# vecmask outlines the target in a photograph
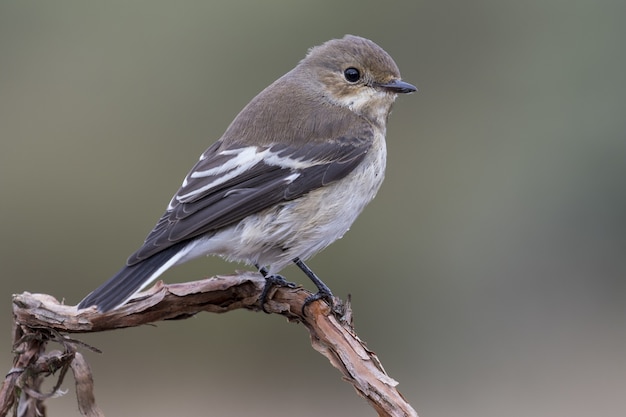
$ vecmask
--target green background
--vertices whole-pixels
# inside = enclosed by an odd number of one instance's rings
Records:
[[[398,98],[388,129],[389,167],[383,189],[346,236],[309,263],[339,296],[352,294],[356,328],[422,417],[621,416],[626,414],[626,9],[625,1],[463,1],[333,2],[278,1],[213,3],[200,1],[0,2],[0,216],[2,224],[0,259],[0,369],[10,370],[10,296],[23,291],[50,293],[72,305],[115,272],[140,244],[201,152],[220,136],[237,112],[260,90],[294,66],[311,46],[351,32],[375,40],[395,58],[405,80],[419,86],[419,93]],[[242,416],[375,415],[309,343],[305,329],[279,317],[242,311],[80,337],[105,353],[85,352],[95,374],[97,402],[108,416]],[[209,257],[170,271],[163,278],[169,282],[192,280],[242,267]],[[67,381],[68,396],[47,402],[51,416],[78,416],[72,381]],[[291,268],[284,272],[288,279],[309,285],[301,272]]]

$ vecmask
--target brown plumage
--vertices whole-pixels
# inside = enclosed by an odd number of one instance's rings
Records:
[[[313,48],[299,64],[252,99],[232,122],[221,138],[205,151],[172,199],[166,211],[140,248],[128,258],[126,267],[80,302],[79,309],[96,304],[101,311],[118,306],[170,267],[202,255],[211,254],[261,267],[270,278],[292,261],[296,262],[319,287],[322,297],[328,297],[330,291],[302,262],[343,235],[365,206],[375,195],[383,180],[386,156],[385,135],[387,118],[397,94],[415,92],[415,87],[400,80],[400,73],[393,59],[380,47],[367,39],[349,35]]]

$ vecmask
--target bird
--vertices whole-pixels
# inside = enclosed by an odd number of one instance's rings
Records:
[[[130,255],[122,269],[78,303],[78,310],[95,306],[100,313],[118,308],[171,267],[205,255],[217,255],[229,261],[240,262],[256,267],[267,281],[260,300],[263,305],[269,288],[275,285],[290,285],[278,272],[293,262],[313,281],[319,291],[308,297],[305,304],[321,299],[332,302],[332,291],[304,262],[344,235],[364,208],[375,196],[383,181],[386,164],[386,123],[397,95],[417,92],[416,86],[402,80],[398,67],[390,55],[373,41],[355,35],[345,35],[309,49],[304,58],[291,70],[263,90],[246,105],[226,129],[222,136],[205,151],[187,175],[162,216],[137,251]]]

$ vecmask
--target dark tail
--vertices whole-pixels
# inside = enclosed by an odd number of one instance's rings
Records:
[[[179,256],[177,256],[181,251],[185,245],[181,242],[166,249],[138,263],[131,266],[125,266],[115,275],[84,298],[78,305],[78,309],[86,308],[95,305],[99,311],[104,312],[111,310],[119,306],[129,299],[133,295],[155,279],[168,268],[173,265]],[[164,268],[168,262],[171,264]]]

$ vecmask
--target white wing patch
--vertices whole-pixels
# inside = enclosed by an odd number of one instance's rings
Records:
[[[268,149],[264,153],[264,160],[268,165],[279,166],[283,168],[296,169],[302,169],[317,165],[323,161],[317,160],[307,160],[303,157],[299,159],[295,159],[283,156],[279,156],[274,152]]]
[[[302,174],[298,173],[293,173],[285,178],[284,181],[289,184],[296,180]]]
[[[226,171],[235,170],[234,172],[239,173],[244,171],[262,160],[263,153],[258,152],[258,148],[254,146],[222,151],[218,155],[234,155],[234,157],[220,165],[207,170],[199,171],[194,171],[189,174],[189,178],[198,178],[218,175]],[[235,175],[229,177],[231,178]]]
[[[319,164],[322,161],[308,160],[303,157],[298,159],[291,158],[287,156],[280,156],[269,148],[259,148],[255,146],[249,146],[240,148],[221,151],[218,155],[223,156],[230,156],[232,157],[220,165],[204,170],[198,170],[190,172],[183,182],[182,188],[186,187],[192,179],[210,177],[215,177],[212,181],[199,188],[194,189],[186,193],[180,194],[175,197],[176,202],[181,203],[188,201],[199,195],[206,194],[209,190],[235,178],[243,174],[254,167],[261,162],[271,166],[276,166],[287,169],[294,170],[299,170]],[[297,172],[293,172],[284,178],[286,183],[292,183],[301,175]],[[175,205],[173,200],[167,209],[172,209]],[[207,156],[203,155],[200,161],[207,160]]]
[[[256,165],[263,159],[263,152],[258,152],[258,148],[253,146],[230,150],[226,150],[219,153],[219,155],[234,155],[233,157],[222,164],[206,170],[196,171],[189,173],[183,184],[184,188],[188,183],[190,178],[198,178],[215,176],[215,179],[202,187],[193,190],[184,194],[180,194],[175,197],[178,202],[183,202],[200,194],[206,193],[206,191],[234,178]]]

